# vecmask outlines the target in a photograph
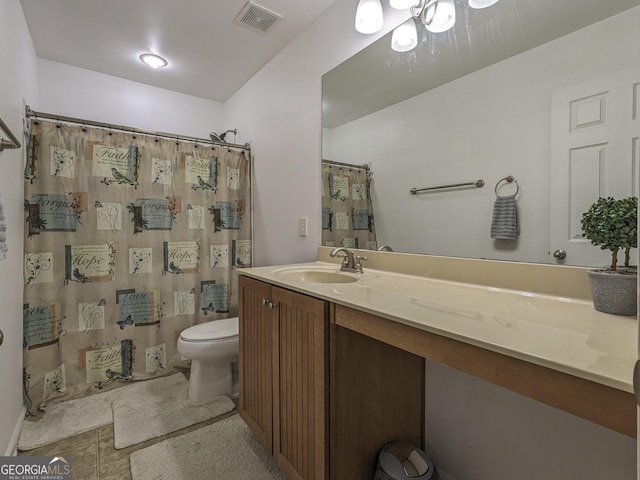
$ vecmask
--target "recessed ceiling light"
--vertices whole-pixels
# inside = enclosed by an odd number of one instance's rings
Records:
[[[167,60],[160,56],[156,54],[152,53],[142,53],[139,58],[142,62],[151,67],[155,69],[164,67],[168,64]]]

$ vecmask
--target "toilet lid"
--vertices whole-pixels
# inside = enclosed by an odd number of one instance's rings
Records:
[[[233,317],[231,318],[206,322],[187,328],[179,336],[185,341],[190,341],[194,342],[199,341],[221,340],[233,337],[237,337],[239,334],[238,317]]]

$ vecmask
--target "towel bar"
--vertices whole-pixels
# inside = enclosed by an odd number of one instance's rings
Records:
[[[469,186],[474,186],[478,188],[482,188],[485,183],[483,179],[479,179],[479,180],[472,182],[445,185],[432,187],[420,188],[421,189],[414,188],[410,189],[410,192],[413,196],[419,192],[442,189]]]
[[[22,147],[18,140],[13,134],[9,128],[1,118],[0,121],[0,152],[6,149],[14,149]],[[3,133],[9,137],[9,141],[3,138]]]

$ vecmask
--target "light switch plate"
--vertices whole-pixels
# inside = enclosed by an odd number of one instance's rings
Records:
[[[299,217],[298,228],[298,232],[299,236],[303,237],[307,237],[308,235],[308,231],[307,224],[308,218],[306,217]]]

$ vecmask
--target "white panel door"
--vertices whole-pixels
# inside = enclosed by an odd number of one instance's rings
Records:
[[[568,265],[603,266],[610,264],[610,252],[601,250],[582,237],[580,221],[584,212],[600,197],[623,198],[638,194],[636,178],[638,174],[640,115],[640,65],[553,91],[551,111],[550,220],[550,254],[559,249],[566,251],[566,259],[562,262]]]

